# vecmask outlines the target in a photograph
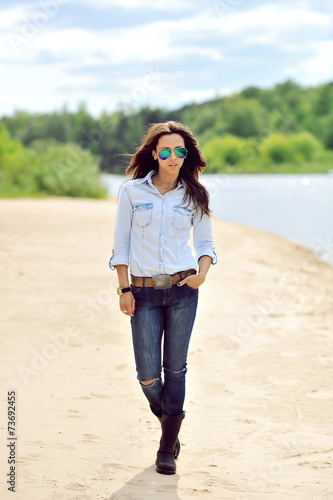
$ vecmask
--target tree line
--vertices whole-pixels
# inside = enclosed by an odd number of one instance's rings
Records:
[[[17,110],[12,116],[3,116],[0,121],[0,170],[1,192],[41,192],[79,196],[103,196],[104,191],[98,180],[98,171],[123,173],[128,162],[128,155],[134,152],[147,126],[152,123],[169,120],[180,121],[189,127],[197,138],[207,160],[207,173],[290,172],[325,172],[332,168],[333,152],[333,82],[313,87],[303,87],[290,80],[267,89],[251,86],[231,96],[216,98],[201,104],[192,103],[175,110],[144,107],[138,110],[122,108],[111,113],[103,112],[97,118],[90,115],[85,105],[81,104],[76,112],[69,112],[66,108],[52,113],[29,113]]]

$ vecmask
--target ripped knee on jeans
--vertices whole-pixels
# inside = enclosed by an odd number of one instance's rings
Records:
[[[185,380],[185,376],[187,372],[186,364],[181,370],[175,371],[164,367],[164,370],[165,378],[175,381],[181,381]]]
[[[153,379],[149,381],[140,381],[140,385],[141,384],[145,386],[149,386],[151,385],[159,379],[156,378],[154,379]]]

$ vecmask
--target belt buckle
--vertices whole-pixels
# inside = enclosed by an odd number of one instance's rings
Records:
[[[161,274],[163,275],[157,275],[153,277],[152,276],[153,288],[159,290],[168,289],[172,287],[172,284],[171,275],[165,275]]]

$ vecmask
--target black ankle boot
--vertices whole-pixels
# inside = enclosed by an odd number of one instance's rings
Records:
[[[176,470],[175,455],[174,457],[176,443],[177,443],[179,431],[183,420],[185,416],[185,411],[183,413],[177,416],[170,416],[163,414],[161,418],[162,432],[159,449],[157,453],[156,464],[156,470],[158,473],[172,475],[170,474],[175,474]]]
[[[150,407],[150,408],[152,412],[158,419],[162,426],[162,412],[160,409],[152,408],[151,404]],[[174,448],[174,458],[177,459],[179,455],[181,446],[178,437]]]

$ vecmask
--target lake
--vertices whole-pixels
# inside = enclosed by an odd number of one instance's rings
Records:
[[[234,174],[230,175],[214,174],[202,174],[200,180],[210,192],[212,210],[215,217],[228,221],[242,224],[280,235],[313,250],[322,260],[333,264],[333,174]],[[127,177],[113,174],[102,174],[102,180],[106,185],[110,195],[117,196],[119,186]]]

